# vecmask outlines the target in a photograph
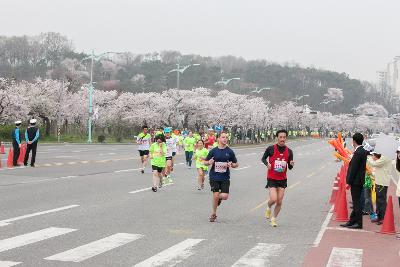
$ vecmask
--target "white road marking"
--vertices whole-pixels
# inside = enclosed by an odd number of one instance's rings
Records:
[[[12,218],[0,221],[0,227],[3,226],[9,225],[12,221],[13,222],[24,219],[38,216],[46,214],[52,213],[69,209],[77,207],[79,207],[79,205],[71,205],[67,206],[64,206],[59,208],[43,211],[25,215]]]
[[[100,254],[129,243],[143,237],[143,235],[138,234],[120,233],[115,234],[96,241],[87,244],[52,256],[45,258],[47,260],[52,260],[68,262],[80,262]]]
[[[333,205],[330,210],[329,210],[327,215],[322,225],[321,224],[321,228],[314,242],[313,243],[313,247],[318,247],[326,230],[331,219],[333,215],[333,211],[334,207]]]
[[[272,266],[270,263],[270,258],[279,256],[285,247],[285,245],[281,244],[262,243],[258,243],[256,246],[251,249],[236,262],[231,267],[238,267],[251,266],[253,267]]]
[[[327,264],[326,267],[362,267],[362,262],[363,250],[361,249],[347,248],[343,248],[333,247]]]
[[[243,167],[242,167],[234,169],[232,170],[237,170],[235,171],[246,169],[252,167],[250,166],[245,166]]]
[[[136,168],[138,169],[131,169],[119,170],[113,172],[115,173],[128,172],[133,171],[137,171],[142,169]]]
[[[0,267],[10,267],[15,266],[21,263],[21,262],[4,261],[3,261],[0,261]]]
[[[133,266],[136,267],[147,267],[152,266],[152,267],[165,265],[166,266],[174,266],[182,262],[186,259],[193,255],[193,248],[205,239],[187,239],[179,243],[141,262]]]
[[[139,193],[141,192],[148,191],[152,189],[152,187],[147,187],[149,188],[145,188],[129,192],[131,194]],[[163,184],[163,187],[172,185],[175,183],[169,183],[167,184]]]
[[[64,155],[66,156],[60,155],[62,156],[57,156],[54,158],[73,158],[76,156],[70,156]]]
[[[26,234],[13,237],[6,239],[0,240],[0,252],[1,252],[16,248],[31,244],[48,239],[75,231],[77,229],[49,227],[51,228],[48,228],[33,232]]]
[[[361,233],[359,232],[368,233],[376,234],[376,231],[371,231],[359,229],[353,229],[338,227],[327,227],[326,230],[332,230],[343,231],[356,232]]]

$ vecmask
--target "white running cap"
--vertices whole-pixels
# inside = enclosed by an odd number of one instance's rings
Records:
[[[29,121],[30,124],[34,124],[38,121],[36,119],[32,119]]]
[[[18,121],[15,121],[16,126],[17,125],[22,123],[22,121],[20,120],[16,120]]]

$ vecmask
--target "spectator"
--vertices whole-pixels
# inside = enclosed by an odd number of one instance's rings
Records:
[[[391,160],[383,155],[379,151],[371,152],[372,157],[368,159],[369,165],[373,167],[373,174],[375,178],[376,190],[376,208],[377,218],[371,221],[378,224],[378,225],[382,224],[385,214],[387,202],[387,190],[390,183],[390,178],[389,173],[391,162]]]

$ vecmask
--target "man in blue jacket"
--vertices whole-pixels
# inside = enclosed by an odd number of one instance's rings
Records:
[[[25,139],[27,143],[27,149],[24,160],[24,165],[27,166],[29,157],[30,151],[32,151],[31,163],[30,165],[31,167],[35,167],[35,163],[36,155],[38,140],[40,135],[39,130],[36,126],[37,119],[32,119],[30,120],[30,124],[29,126],[25,132]]]
[[[12,144],[14,153],[13,156],[13,165],[14,167],[19,166],[17,162],[20,154],[21,142],[21,138],[20,127],[22,123],[19,119],[18,121],[15,121],[15,127],[12,131],[11,137],[12,139]]]

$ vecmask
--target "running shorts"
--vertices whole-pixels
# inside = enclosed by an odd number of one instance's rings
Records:
[[[176,152],[172,152],[172,157],[175,157],[176,156]]]
[[[162,173],[163,168],[161,167],[156,166],[152,165],[152,169],[153,171],[157,171],[158,173]]]
[[[277,180],[271,179],[267,179],[267,184],[265,188],[273,188],[271,187],[278,188],[286,188],[287,186],[287,179],[283,180]]]
[[[210,182],[211,191],[214,192],[229,193],[230,181],[231,180],[227,180],[219,181],[209,180]]]
[[[139,154],[140,156],[144,156],[147,155],[145,156],[149,155],[149,150],[139,150]]]
[[[170,157],[166,157],[167,162],[168,160],[172,160],[173,156],[168,156]]]

